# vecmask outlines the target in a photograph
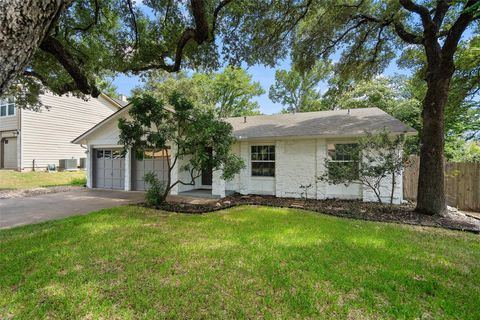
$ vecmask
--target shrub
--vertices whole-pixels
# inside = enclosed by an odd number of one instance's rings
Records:
[[[145,198],[146,203],[148,206],[157,207],[164,202],[166,198],[165,191],[165,183],[161,182],[158,178],[153,172],[148,172],[150,173],[145,174],[144,178],[145,182],[149,184],[149,188],[146,193]]]

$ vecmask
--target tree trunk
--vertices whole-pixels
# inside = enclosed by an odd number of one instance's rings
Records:
[[[392,206],[393,202],[394,194],[396,182],[396,174],[397,173],[393,172],[392,175],[391,192],[390,199],[390,203]]]
[[[420,212],[432,215],[435,214],[444,214],[446,210],[446,202],[444,186],[444,111],[447,100],[450,81],[453,71],[443,67],[439,67],[435,75],[430,77],[427,80],[428,89],[423,104],[423,110],[422,114],[423,122],[423,128],[421,134],[420,167],[418,186],[417,205],[416,210]]]
[[[29,61],[45,36],[55,22],[62,11],[71,1],[63,0],[10,0],[10,1],[0,1],[0,60],[2,63],[0,70],[0,94],[4,93],[19,74],[23,73]]]

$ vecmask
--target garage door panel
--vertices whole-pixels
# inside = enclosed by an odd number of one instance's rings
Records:
[[[121,159],[114,159],[113,162],[113,169],[122,169],[123,167]]]
[[[113,179],[113,189],[124,189],[124,180],[122,179]]]
[[[152,160],[145,160],[144,163],[144,171],[151,172],[149,171],[154,171],[154,161]]]
[[[94,187],[100,188],[113,189],[124,189],[124,170],[125,166],[124,161],[125,160],[121,154],[121,149],[95,149],[94,178]]]
[[[154,158],[147,158],[142,160],[137,158],[133,161],[132,176],[132,185],[134,190],[145,190],[149,188],[149,184],[144,181],[144,175],[152,171],[161,182],[166,183],[167,179],[168,166],[166,158],[163,156],[154,156]],[[150,157],[155,153],[151,152],[145,152]]]
[[[104,182],[105,182],[104,188],[111,189],[113,189],[113,179],[109,178],[105,178]]]

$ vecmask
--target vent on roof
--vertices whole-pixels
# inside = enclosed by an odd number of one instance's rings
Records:
[[[244,123],[247,123],[247,118],[248,117],[244,116]]]

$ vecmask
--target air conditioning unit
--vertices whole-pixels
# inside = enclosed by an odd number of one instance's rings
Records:
[[[86,169],[86,158],[80,158],[80,164],[79,168],[82,169]]]
[[[72,171],[77,170],[77,159],[62,159],[60,160],[59,161],[59,169],[62,171]]]

